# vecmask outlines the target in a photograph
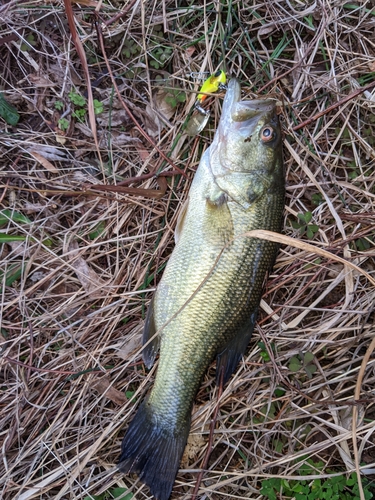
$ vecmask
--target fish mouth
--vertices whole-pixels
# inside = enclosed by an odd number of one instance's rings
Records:
[[[223,140],[230,129],[237,129],[240,133],[246,130],[246,134],[250,136],[254,131],[261,117],[264,117],[265,123],[271,120],[274,116],[276,112],[276,101],[272,99],[261,99],[241,101],[241,88],[237,79],[234,78],[230,80],[224,101],[221,118],[218,129],[219,135]]]

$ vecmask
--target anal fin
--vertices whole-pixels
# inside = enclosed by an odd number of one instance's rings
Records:
[[[156,331],[154,317],[154,296],[150,304],[146,317],[144,328],[143,330],[142,343],[144,346],[142,353],[143,360],[147,368],[149,369],[153,366],[154,362],[159,350],[160,344],[160,335],[155,335]]]
[[[250,316],[248,320],[241,326],[236,335],[218,355],[217,357],[216,380],[217,385],[220,384],[222,371],[223,373],[223,385],[227,382],[232,374],[235,370],[248,345],[253,332],[257,316],[258,310],[257,308]]]

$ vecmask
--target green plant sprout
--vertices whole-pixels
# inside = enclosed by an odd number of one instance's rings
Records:
[[[300,221],[292,221],[291,224],[294,229],[299,229],[302,237],[305,233],[308,239],[312,239],[319,230],[319,226],[315,224],[310,224],[312,217],[312,213],[308,211],[304,214],[300,213],[297,216]]]
[[[54,105],[55,109],[61,111],[63,109],[64,105],[62,101],[58,100],[56,101],[55,101]]]
[[[58,120],[58,125],[60,129],[60,130],[65,131],[69,128],[69,121],[67,119],[63,118],[62,118]]]
[[[20,47],[22,51],[30,51],[32,47],[33,47],[37,45],[37,41],[36,41],[34,36],[31,32],[30,34],[26,36],[25,40],[27,41],[25,42],[23,42]]]
[[[129,59],[133,56],[135,56],[141,52],[141,47],[132,39],[126,39],[123,44],[123,48],[121,52],[125,57],[125,58]]]
[[[74,91],[72,91],[68,93],[68,96],[70,100],[75,106],[82,107],[86,105],[86,99],[78,93]]]
[[[153,30],[150,42],[155,48],[148,54],[151,56],[150,65],[151,66],[156,69],[159,69],[164,67],[171,57],[173,53],[173,49],[170,47],[164,47],[159,41],[164,40],[164,36],[161,25],[156,25]]]
[[[362,237],[356,240],[355,241],[355,246],[356,250],[361,251],[365,251],[369,249],[374,246],[374,235],[375,237],[374,233],[373,235],[369,235],[368,237]]]
[[[257,346],[260,350],[260,355],[262,359],[266,362],[269,362],[271,358],[264,342],[260,341],[262,342],[258,342]],[[274,343],[271,343],[270,346],[273,352],[275,352],[275,347]]]
[[[167,94],[165,98],[165,102],[171,106],[173,108],[174,108],[180,103],[182,103],[186,101],[186,95],[184,91],[182,89],[178,88],[171,88],[173,89],[169,89]]]
[[[87,99],[76,91],[72,91],[68,93],[69,99],[74,106],[74,109],[71,115],[79,121],[82,122],[87,112]],[[96,99],[93,100],[94,111],[95,115],[102,113],[104,109],[103,103]],[[58,120],[58,125],[60,129],[64,131],[68,129],[69,125],[69,121],[63,117]],[[59,100],[54,103],[55,109],[61,111],[63,108],[63,103]]]
[[[302,369],[305,371],[310,380],[315,372],[316,372],[317,368],[313,362],[314,358],[314,354],[310,352],[305,352],[307,353],[297,355],[292,357],[289,362],[289,369],[293,372],[297,372]]]
[[[314,193],[312,196],[312,203],[317,206],[322,205],[320,204],[324,203],[324,199],[321,193]]]
[[[151,58],[150,64],[153,68],[158,69],[163,68],[170,58],[172,54],[172,50],[171,48],[159,46],[158,48],[152,51],[150,55],[151,55],[152,59]]]
[[[288,499],[301,500],[360,500],[359,488],[356,473],[353,473],[348,477],[344,474],[327,478],[308,480],[304,479],[298,480],[289,480],[278,477],[271,478],[263,480],[260,492],[268,500]],[[325,465],[321,461],[316,463],[311,459],[307,459],[299,468],[297,472],[302,476],[316,475],[323,471]],[[365,500],[371,500],[373,497],[368,480],[364,478],[362,482]],[[325,472],[332,475],[335,472],[327,468]]]

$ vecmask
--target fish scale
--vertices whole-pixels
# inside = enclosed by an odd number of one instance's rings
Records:
[[[147,367],[151,368],[160,347],[160,359],[153,388],[138,410],[123,440],[119,468],[123,472],[136,472],[158,500],[165,500],[169,498],[190,428],[192,405],[203,376],[212,360],[217,356],[217,378],[226,382],[235,369],[249,342],[255,323],[265,277],[273,264],[278,249],[275,243],[244,236],[246,232],[257,229],[280,231],[284,204],[284,179],[281,148],[281,134],[273,100],[240,101],[240,85],[234,78],[230,83],[223,105],[222,116],[213,142],[203,155],[191,186],[187,200],[181,211],[175,233],[176,244],[150,306],[144,329],[144,360]]]

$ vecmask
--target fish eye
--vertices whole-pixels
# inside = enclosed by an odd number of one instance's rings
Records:
[[[260,137],[262,141],[266,143],[271,141],[276,137],[276,133],[273,127],[269,125],[265,125],[260,132]]]

